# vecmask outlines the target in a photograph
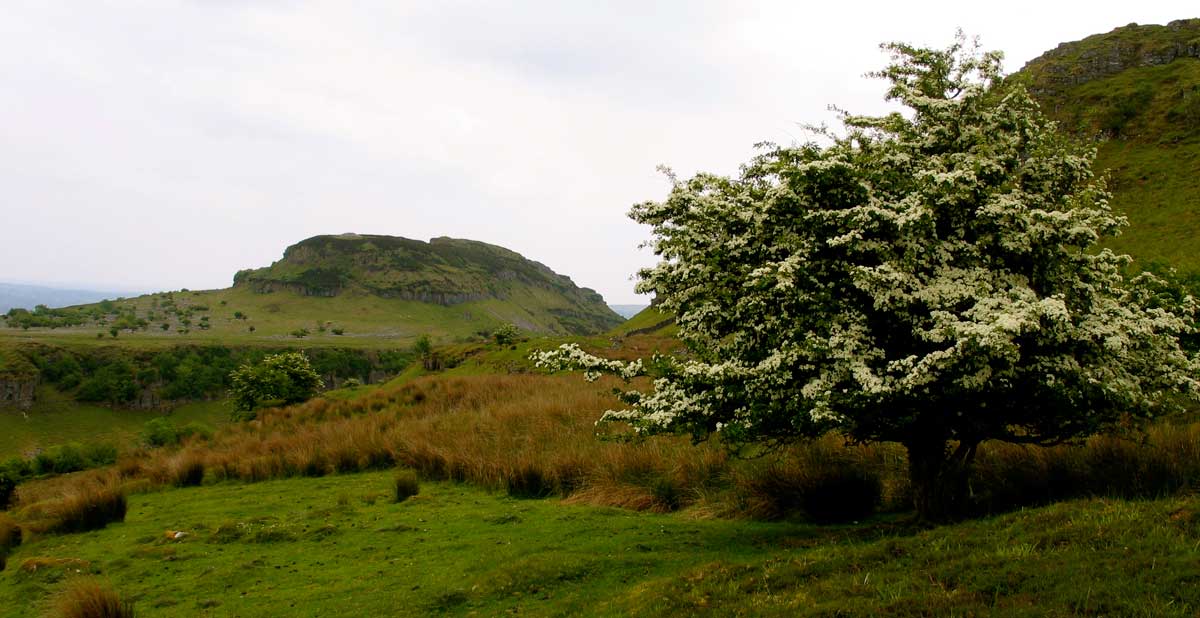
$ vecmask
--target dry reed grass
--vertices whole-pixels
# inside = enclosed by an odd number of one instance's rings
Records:
[[[131,618],[135,615],[132,602],[123,598],[109,587],[92,577],[82,577],[70,580],[62,591],[54,598],[52,615],[58,618]]]
[[[179,451],[161,449],[139,454],[137,465],[123,459],[116,468],[20,486],[17,501],[22,507],[47,502],[72,487],[93,485],[120,488],[197,484],[205,479],[254,481],[297,476],[317,476],[399,466],[415,470],[422,479],[462,481],[524,497],[562,496],[574,502],[661,511],[692,507],[700,514],[775,519],[802,513],[825,520],[861,517],[876,503],[889,510],[910,508],[905,454],[898,445],[849,446],[836,436],[796,445],[757,459],[739,460],[713,441],[695,446],[685,437],[666,437],[630,442],[597,439],[595,423],[600,411],[620,405],[608,392],[616,383],[585,384],[578,377],[517,374],[461,377],[431,376],[394,388],[379,389],[353,400],[316,399],[305,404],[262,411],[256,420],[224,430],[205,443],[192,444]],[[1158,425],[1139,442],[1097,437],[1080,446],[1037,448],[988,443],[982,447],[972,484],[977,511],[993,512],[1037,502],[1094,494],[1134,497],[1180,491],[1200,477],[1200,425]]]

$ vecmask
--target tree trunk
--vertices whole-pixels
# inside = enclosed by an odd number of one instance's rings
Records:
[[[962,518],[967,514],[969,494],[969,475],[978,442],[960,442],[952,453],[949,448],[949,443],[940,438],[925,439],[917,438],[904,443],[908,453],[910,481],[913,495],[914,506],[921,521],[929,523],[942,523]]]

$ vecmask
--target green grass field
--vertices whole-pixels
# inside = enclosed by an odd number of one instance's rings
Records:
[[[457,484],[425,483],[419,496],[395,505],[389,498],[392,472],[252,483],[227,483],[131,496],[127,521],[100,531],[34,540],[16,548],[0,578],[0,613],[7,617],[35,616],[70,577],[93,573],[135,600],[138,616],[344,616],[503,615],[929,616],[1195,616],[1200,607],[1197,564],[1200,559],[1200,499],[1195,497],[1139,502],[1099,500],[1078,501],[924,531],[891,517],[841,527],[699,519],[684,513],[664,515],[565,504],[554,500],[519,500]]]
[[[23,412],[14,408],[0,408],[0,460],[67,443],[109,443],[123,448],[135,444],[144,424],[151,419],[163,416],[164,412],[148,410],[114,409],[96,405],[79,403],[46,386],[38,388],[37,400],[33,407]],[[194,421],[216,428],[229,421],[231,409],[227,401],[190,402],[172,410],[167,417],[178,427]]]

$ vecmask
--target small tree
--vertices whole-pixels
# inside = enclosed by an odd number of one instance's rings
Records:
[[[639,292],[657,294],[663,310],[673,313],[693,358],[627,363],[599,359],[572,345],[534,356],[542,367],[586,369],[591,379],[601,372],[656,376],[653,392],[624,392],[628,410],[606,412],[604,420],[629,422],[639,433],[684,432],[701,439],[718,432],[728,443],[779,443],[836,431],[856,442],[892,441],[906,446],[916,509],[923,520],[942,521],[962,514],[968,498],[967,476],[980,442],[989,440],[1051,445],[1177,409],[1181,393],[1196,396],[1200,363],[1178,341],[1195,333],[1196,304],[1192,296],[1173,294],[1158,276],[1123,274],[1131,259],[1096,247],[1098,239],[1116,233],[1126,221],[1110,212],[1104,187],[1091,173],[1092,156],[1058,134],[1023,88],[1000,80],[1001,55],[967,48],[962,39],[945,51],[886,44],[895,61],[877,75],[891,82],[887,97],[908,109],[880,117],[842,115],[845,134],[819,131],[826,145],[768,146],[735,179],[706,174],[674,182],[668,199],[634,206],[630,217],[652,227],[659,264],[640,273]]]
[[[520,332],[514,324],[506,323],[495,330],[492,334],[492,338],[499,346],[507,346],[516,342],[520,336]]]
[[[242,365],[231,374],[231,391],[237,411],[243,416],[253,416],[252,411],[261,404],[286,404],[302,402],[314,396],[324,386],[321,378],[312,367],[307,356],[297,351],[265,356],[260,363]]]

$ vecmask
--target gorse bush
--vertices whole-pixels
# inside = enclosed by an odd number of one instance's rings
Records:
[[[133,618],[135,615],[132,601],[122,597],[106,585],[93,578],[77,578],[68,582],[66,586],[56,597],[53,605],[55,618]]]

